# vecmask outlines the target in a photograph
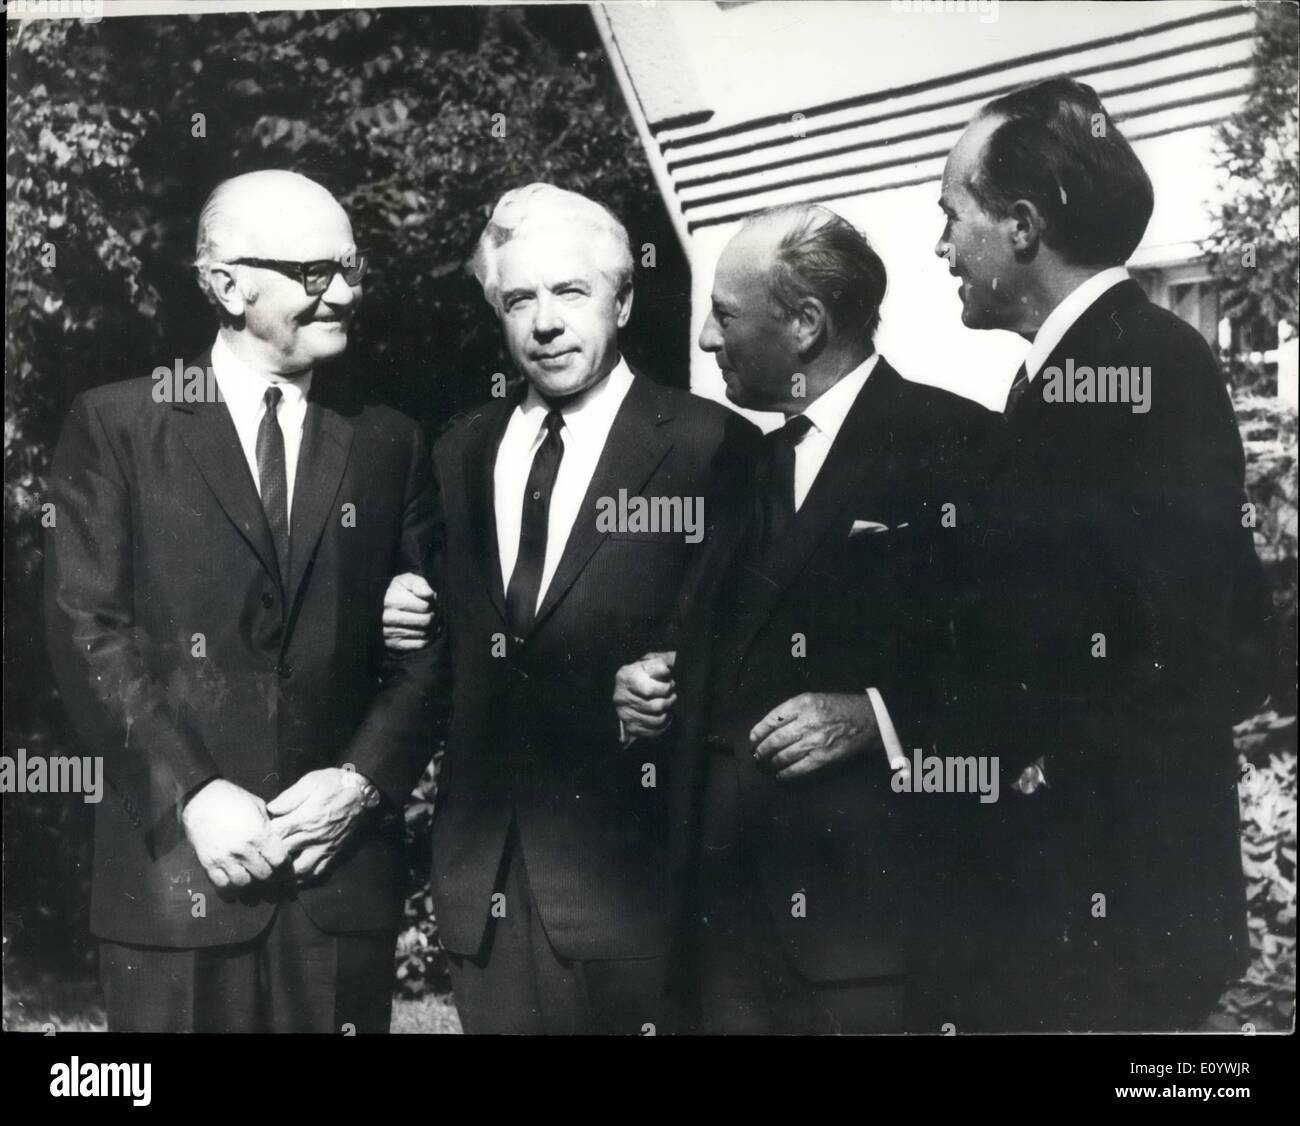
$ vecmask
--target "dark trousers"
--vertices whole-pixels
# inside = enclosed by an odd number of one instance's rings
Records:
[[[664,959],[660,957],[582,961],[562,958],[550,944],[531,892],[523,850],[513,828],[496,891],[504,895],[505,917],[492,917],[483,952],[473,957],[449,954],[454,998],[466,1034],[572,1035],[577,1034],[662,1034],[668,1031],[663,991]]]
[[[698,1010],[700,1031],[709,1034],[819,1034],[893,1032],[901,1030],[904,983],[901,977],[825,982],[808,981],[793,965],[772,922],[759,879],[746,848],[737,772],[732,758],[715,753],[709,764],[698,890],[701,921]]]
[[[109,1031],[134,1032],[253,1032],[388,1033],[394,973],[395,934],[338,935],[325,933],[315,926],[295,898],[280,904],[267,929],[252,941],[235,945],[185,949],[133,947],[106,941],[100,942],[100,976],[105,996]]]

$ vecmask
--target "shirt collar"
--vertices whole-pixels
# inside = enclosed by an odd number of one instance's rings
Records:
[[[1024,364],[1028,378],[1032,381],[1048,358],[1072,326],[1106,291],[1130,277],[1123,265],[1105,269],[1085,280],[1060,302],[1047,317],[1038,331],[1025,358]]]
[[[267,388],[274,385],[282,390],[286,406],[297,406],[309,395],[314,372],[310,371],[294,379],[260,372],[243,362],[231,349],[223,336],[219,334],[211,350],[211,366],[221,392],[232,412],[255,414],[261,407]]]
[[[603,443],[615,416],[633,382],[633,374],[621,356],[607,377],[560,407],[566,429],[572,438],[582,442],[593,440]],[[540,433],[544,417],[552,408],[531,385],[519,409],[530,433]]]
[[[802,413],[829,442],[833,443],[859,393],[879,360],[879,353],[874,352],[864,362],[847,374],[810,404]]]

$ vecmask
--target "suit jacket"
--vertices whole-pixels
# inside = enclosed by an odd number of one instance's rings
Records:
[[[672,649],[671,615],[688,565],[699,549],[678,532],[604,532],[597,529],[597,501],[626,489],[630,496],[704,497],[706,520],[714,500],[707,487],[725,435],[758,434],[748,422],[721,406],[636,376],[617,414],[559,562],[529,633],[520,645],[509,636],[495,525],[493,472],[499,441],[519,398],[500,399],[460,421],[435,444],[434,459],[445,525],[432,575],[446,622],[453,712],[434,816],[433,893],[441,939],[452,952],[475,955],[483,944],[512,818],[517,825],[532,891],[551,945],[565,958],[597,959],[651,956],[664,952],[667,914],[662,781],[656,774],[667,743],[643,740],[622,748],[612,694],[616,669],[652,650]]]
[[[957,616],[957,659],[928,716],[898,717],[905,738],[938,717],[936,746],[950,754],[997,754],[1001,760],[1001,799],[995,808],[937,804],[924,849],[945,926],[931,934],[961,935],[986,963],[1003,961],[1008,983],[980,970],[963,971],[950,987],[965,1001],[967,1027],[1166,1027],[1204,1013],[1243,964],[1245,919],[1231,725],[1256,705],[1269,602],[1243,513],[1243,451],[1228,394],[1209,349],[1192,327],[1148,302],[1137,283],[1124,282],[1107,291],[1068,331],[992,443],[986,465],[990,489],[979,519],[971,586]],[[1149,370],[1150,408],[1137,414],[1129,403],[1047,402],[1043,394],[1051,366],[1071,371],[1081,367]],[[1040,757],[1047,785],[1026,796],[1010,787]],[[939,1002],[952,1020],[957,1009],[951,996]]]
[[[403,897],[400,809],[431,753],[428,737],[436,646],[403,661],[385,659],[381,630],[382,597],[392,574],[422,566],[430,555],[434,516],[427,448],[415,423],[387,408],[365,403],[346,385],[318,371],[309,397],[292,507],[291,572],[281,576],[261,503],[225,402],[155,403],[151,378],[114,383],[79,395],[65,423],[50,479],[57,516],[46,542],[47,627],[57,682],[86,749],[102,756],[112,789],[96,809],[91,925],[96,936],[125,943],[184,948],[241,942],[266,927],[281,891],[219,892],[210,884],[180,826],[180,800],[208,779],[221,776],[268,801],[310,770],[350,763],[388,796],[387,806],[370,812],[327,875],[298,894],[316,925],[329,932],[390,930],[400,923]]]
[[[802,780],[780,783],[753,761],[747,733],[772,707],[802,692],[863,693],[874,685],[891,701],[911,691],[916,670],[945,628],[944,602],[926,592],[941,585],[945,503],[964,511],[960,468],[988,413],[968,400],[902,378],[882,357],[854,402],[813,485],[785,536],[766,552],[753,548],[749,530],[763,473],[734,481],[698,575],[688,584],[680,614],[689,624],[677,662],[682,751],[673,768],[673,862],[678,900],[673,976],[688,997],[693,987],[696,921],[710,906],[696,901],[693,885],[701,831],[700,796],[710,755],[733,754],[740,781],[744,842],[777,932],[800,974],[813,981],[832,981],[899,973],[904,967],[900,925],[908,883],[907,797],[892,793],[887,759],[879,748]],[[853,534],[855,521],[884,525],[886,530]],[[804,894],[805,917],[792,911],[794,894]]]

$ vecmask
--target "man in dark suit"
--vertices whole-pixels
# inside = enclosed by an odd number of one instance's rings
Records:
[[[1200,1022],[1243,964],[1246,950],[1232,723],[1252,710],[1268,602],[1254,553],[1243,483],[1243,452],[1229,397],[1210,349],[1194,329],[1151,303],[1122,267],[1141,239],[1153,206],[1152,187],[1139,161],[1089,86],[1054,79],[1000,98],[979,112],[949,156],[941,191],[946,227],[936,249],[959,279],[964,324],[1015,331],[1032,343],[1009,393],[1004,426],[987,462],[989,493],[976,521],[975,585],[958,620],[958,658],[932,700],[918,694],[887,703],[905,740],[933,735],[950,753],[1000,756],[1003,800],[991,807],[937,803],[926,847],[935,913],[919,944],[932,950],[928,1020],[967,1030],[1189,1029]]]
[[[79,395],[66,422],[50,475],[57,523],[47,538],[47,628],[58,682],[81,738],[102,757],[115,794],[97,806],[91,920],[97,936],[110,1030],[150,1031],[388,1031],[394,939],[402,914],[401,807],[429,756],[430,693],[437,647],[386,662],[381,633],[382,592],[393,573],[419,566],[431,553],[434,511],[426,447],[415,423],[373,403],[317,366],[344,351],[365,268],[346,215],[323,187],[293,173],[267,171],[236,177],[215,189],[200,217],[197,262],[200,284],[221,315],[217,342],[191,365],[163,365],[151,377],[116,383]]]
[[[446,622],[453,696],[451,726],[434,812],[433,895],[441,939],[449,952],[455,998],[466,1032],[554,1033],[662,1031],[665,1019],[661,996],[668,917],[661,747],[626,743],[608,696],[616,668],[645,651],[671,649],[670,618],[684,574],[700,546],[712,497],[706,491],[723,437],[758,439],[751,425],[725,408],[634,375],[618,352],[618,331],[631,315],[632,261],[626,231],[603,207],[573,193],[538,183],[507,193],[499,202],[474,255],[474,270],[498,316],[523,385],[457,422],[435,445],[434,458],[445,532],[429,578]],[[395,644],[418,644],[429,586],[404,575],[391,589],[384,618]],[[676,499],[680,521],[637,521],[637,500],[654,501],[662,517]]]
[[[687,627],[673,677],[651,660],[619,671],[620,717],[633,732],[652,737],[668,726],[661,709],[645,709],[678,691],[679,752],[672,764],[674,862],[679,898],[674,978],[695,1012],[695,1028],[712,1033],[812,1033],[884,1031],[899,1028],[906,955],[900,921],[913,885],[909,869],[906,799],[893,793],[891,770],[902,754],[879,699],[905,695],[942,622],[926,618],[941,556],[961,499],[958,472],[986,412],[963,398],[904,380],[874,349],[874,334],[886,283],[885,268],[859,231],[825,207],[795,204],[750,219],[721,254],[700,347],[716,355],[731,399],[742,406],[783,412],[788,421],[768,438],[753,479],[737,481],[710,532],[709,546],[679,610]]]

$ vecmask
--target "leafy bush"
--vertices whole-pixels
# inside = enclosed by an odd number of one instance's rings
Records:
[[[1270,710],[1237,728],[1237,744],[1242,771],[1239,793],[1241,802],[1243,866],[1247,881],[1249,938],[1254,958],[1242,982],[1229,991],[1221,1003],[1221,1011],[1236,1028],[1248,1022],[1261,1029],[1290,1029],[1293,1023],[1295,998],[1296,848],[1296,798],[1297,768],[1295,715],[1282,717]]]
[[[71,397],[99,383],[145,374],[210,345],[216,324],[191,275],[196,220],[205,195],[224,177],[260,168],[294,168],[322,182],[342,200],[373,265],[346,362],[352,376],[435,431],[457,412],[488,398],[493,373],[511,371],[493,317],[463,265],[498,195],[532,180],[546,180],[597,198],[624,219],[636,248],[654,244],[654,268],[638,271],[636,311],[623,341],[630,360],[659,381],[687,385],[689,285],[685,263],[585,5],[549,7],[309,12],[7,23],[7,313],[6,322],[4,746],[61,754],[73,739],[52,683],[41,620],[39,507],[50,456]],[[93,967],[94,949],[87,937],[90,807],[58,795],[5,803],[5,951],[66,974]],[[422,892],[407,905],[413,928],[403,937],[404,988],[445,984],[436,933]],[[427,878],[430,775],[408,813],[414,887]]]

